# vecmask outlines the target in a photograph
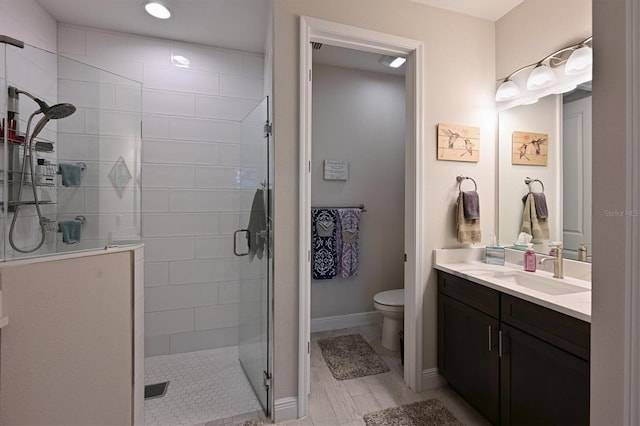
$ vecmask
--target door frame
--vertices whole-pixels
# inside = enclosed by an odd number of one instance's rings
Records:
[[[423,234],[423,171],[424,111],[423,78],[424,44],[420,41],[309,17],[300,16],[299,120],[299,293],[298,388],[298,418],[308,414],[308,395],[310,388],[310,340],[311,246],[311,201],[312,103],[312,41],[334,46],[387,55],[407,56],[405,81],[407,106],[406,110],[405,175],[405,250],[407,259],[405,263],[404,380],[407,386],[416,391],[422,390],[422,361],[423,297],[425,284]]]

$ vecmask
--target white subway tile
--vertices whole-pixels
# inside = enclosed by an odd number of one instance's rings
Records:
[[[194,246],[195,248],[194,238],[144,238],[145,250],[145,259],[150,262],[173,261],[189,260],[195,258]]]
[[[142,131],[143,138],[146,146],[146,140],[150,138],[155,139],[167,139],[170,135],[170,119],[165,116],[160,116],[144,114],[143,116]]]
[[[253,78],[259,79],[263,79],[264,73],[264,59],[263,55],[255,54],[243,53],[243,76]]]
[[[242,72],[243,60],[243,54],[236,51],[204,46],[200,46],[181,42],[171,41],[171,54],[185,57],[190,60],[189,68],[222,73],[239,74]]]
[[[240,125],[236,122],[205,119],[198,119],[175,117],[170,118],[170,135],[172,139],[214,142],[238,142],[240,138]]]
[[[227,98],[207,96],[196,96],[196,117],[241,121],[256,105],[256,101],[250,100]]]
[[[145,313],[145,336],[157,336],[190,331],[194,330],[194,309],[181,309],[159,312],[149,312]]]
[[[62,120],[58,124],[58,129],[59,133],[81,134],[85,134],[85,110],[81,109],[77,109],[74,114]]]
[[[240,274],[239,267],[237,263],[232,259],[215,259],[213,260],[190,261],[182,262],[171,262],[169,270],[169,279],[170,285],[178,285],[237,280]]]
[[[81,29],[67,26],[62,24],[58,26],[58,53],[63,54],[72,54],[85,55],[85,31]]]
[[[131,113],[114,111],[108,111],[87,109],[85,112],[85,129],[86,133],[96,135],[137,137],[140,133],[140,116]],[[64,123],[66,120],[62,120]]]
[[[144,281],[145,287],[165,286],[168,285],[169,273],[168,275],[169,266],[168,262],[151,262],[145,261],[144,268],[145,279]]]
[[[220,305],[203,307],[195,309],[195,330],[197,331],[220,328],[235,327],[239,325],[239,321],[238,304],[228,304],[226,305]]]
[[[161,67],[152,65],[144,64],[144,79],[143,86],[147,89],[155,89],[171,91],[203,94],[210,95],[218,95],[219,91],[219,82],[220,78],[219,74],[210,72],[166,66]]]
[[[143,110],[142,101],[143,96],[139,87],[134,87],[119,85],[116,86],[115,108],[120,111],[128,111],[137,113],[141,121],[142,117],[141,115]]]
[[[96,56],[90,56],[75,54],[65,54],[68,58],[59,57],[58,66],[59,77],[72,80],[85,81],[93,82],[98,81],[105,83],[134,86],[140,88],[143,75],[143,66],[142,62],[133,60],[126,61]]]
[[[251,301],[260,300],[263,290],[266,285],[267,284],[260,280],[245,280],[241,281],[220,282],[219,286],[219,304],[239,303],[242,301]]]
[[[230,144],[221,144],[219,150],[220,155],[219,160],[219,165],[230,166],[236,166],[240,165],[240,150],[238,145]]]
[[[58,214],[71,213],[84,212],[84,192],[82,188],[68,188],[60,187],[57,192]]]
[[[193,166],[156,165],[154,164],[143,164],[143,185],[147,188],[193,188],[195,185],[195,172]]]
[[[169,208],[169,191],[162,189],[143,189],[142,194],[142,212],[146,213],[151,212],[168,212]]]
[[[194,117],[195,113],[195,95],[175,92],[157,90],[145,89],[142,95],[143,102],[142,103],[145,114],[159,114]]]
[[[238,168],[220,167],[196,167],[196,187],[201,188],[208,188],[231,189],[240,188],[243,180],[246,180],[248,174],[251,175],[250,170]]]
[[[218,283],[208,283],[206,284],[154,287],[148,288],[145,295],[145,311],[148,312],[162,311],[187,308],[214,305],[218,303]]]
[[[222,235],[229,235],[234,233],[238,229],[240,229],[240,218],[238,213],[223,213],[219,215],[219,233]],[[249,221],[243,221],[242,223],[246,224]]]
[[[170,212],[225,212],[238,211],[240,207],[240,194],[236,191],[212,190],[174,190],[170,192]]]
[[[92,31],[87,31],[86,36],[86,52],[90,55],[96,55],[116,61],[135,61],[150,64],[168,65],[170,60],[170,42],[165,40],[149,38],[119,33]]]
[[[121,197],[113,188],[85,188],[84,212],[88,213],[115,213],[119,214],[137,212],[140,208],[140,194],[133,189],[133,179],[126,188]]]
[[[226,328],[202,331],[176,334],[171,336],[171,354],[213,349],[238,345],[239,341],[238,332],[238,327],[232,327]]]
[[[210,235],[214,235],[218,233],[218,215],[214,213],[199,214],[185,213],[162,214],[148,213],[144,215],[143,230],[143,236],[148,237],[188,236]]]
[[[226,74],[222,74],[220,77],[220,95],[224,96],[249,99],[260,100],[263,98],[263,80],[256,78],[249,78]]]
[[[98,160],[112,162],[116,162],[121,155],[129,165],[134,160],[135,150],[134,141],[127,137],[116,137],[80,134],[60,134],[56,149],[59,160],[70,161],[85,161],[85,162]]]
[[[188,164],[213,165],[217,164],[219,160],[219,144],[211,143],[187,142],[182,141],[160,140],[146,140],[143,152],[143,161],[146,163]]]
[[[66,102],[71,103],[78,108],[87,108],[114,109],[116,104],[115,99],[115,86],[95,83],[62,79],[59,79],[58,87],[59,93],[59,102]]]
[[[151,357],[156,356],[167,355],[171,354],[170,335],[161,335],[159,336],[145,336],[145,345],[144,352],[146,357]]]
[[[226,258],[234,256],[233,251],[233,237],[229,236],[215,236],[210,237],[202,237],[196,238],[195,245],[196,243],[196,259]]]

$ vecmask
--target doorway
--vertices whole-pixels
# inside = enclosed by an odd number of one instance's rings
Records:
[[[311,209],[312,125],[312,42],[347,48],[360,51],[407,58],[405,81],[406,104],[405,143],[405,247],[404,279],[405,287],[404,344],[404,383],[413,390],[420,391],[422,387],[422,305],[424,288],[422,234],[422,145],[424,129],[422,113],[423,109],[422,80],[423,46],[421,42],[396,36],[301,16],[300,63],[300,202],[299,206],[300,238],[299,267],[300,291],[298,417],[306,416],[308,408],[308,395],[310,388],[310,341],[311,245]]]

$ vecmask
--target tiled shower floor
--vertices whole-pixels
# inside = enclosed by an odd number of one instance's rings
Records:
[[[150,425],[191,425],[256,411],[262,409],[238,361],[238,346],[181,354],[145,358],[145,384],[151,384],[170,380],[166,396],[145,401],[145,424]]]

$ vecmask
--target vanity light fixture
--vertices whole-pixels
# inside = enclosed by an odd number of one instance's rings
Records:
[[[567,61],[565,68],[565,75],[574,75],[579,74],[587,70],[587,68],[591,66],[593,62],[593,53],[592,48],[586,45],[582,45],[582,46],[573,51]]]
[[[171,13],[169,9],[163,4],[159,2],[155,1],[150,1],[145,3],[144,2],[144,7],[147,12],[152,16],[159,19],[167,19],[171,17]]]
[[[556,79],[555,73],[553,71],[550,67],[539,62],[536,67],[532,70],[527,80],[527,90],[536,90],[542,88],[547,87],[555,83]]]
[[[534,63],[523,66],[505,77],[498,80],[499,84],[494,97],[497,102],[505,102],[510,101],[509,106],[515,102],[520,103],[551,93],[559,94],[568,92],[574,89],[576,85],[585,81],[593,61],[593,55],[591,45],[593,37],[589,37],[581,42],[563,48]],[[528,77],[521,76],[516,78],[516,75],[525,70],[530,70]],[[526,90],[522,89],[526,83]]]

